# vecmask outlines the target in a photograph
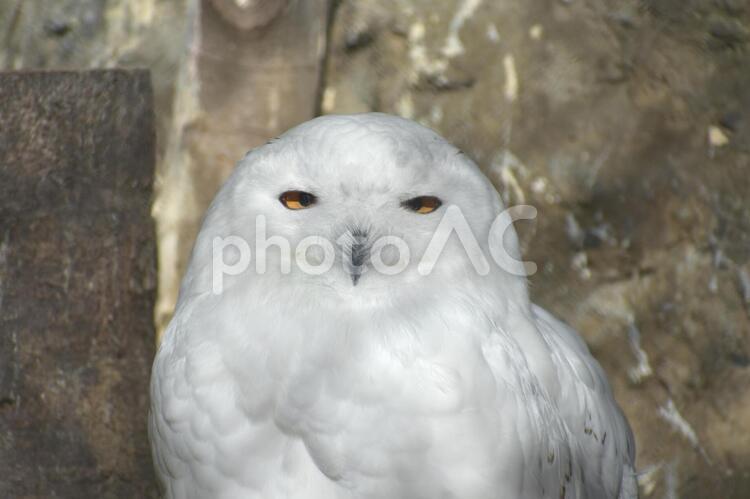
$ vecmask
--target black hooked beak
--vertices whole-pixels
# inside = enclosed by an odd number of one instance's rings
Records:
[[[352,240],[350,251],[350,273],[353,285],[356,286],[361,276],[368,257],[370,248],[367,242],[367,230],[356,229],[352,231],[351,230]]]

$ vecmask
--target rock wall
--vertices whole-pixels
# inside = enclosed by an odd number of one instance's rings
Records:
[[[478,161],[509,203],[531,203],[540,210],[536,221],[518,223],[526,255],[541,268],[530,280],[534,298],[578,328],[605,367],[637,435],[643,497],[663,498],[750,497],[750,379],[750,104],[750,4],[738,0],[340,0],[331,18],[327,64],[319,94],[323,113],[380,110],[413,118],[437,129]],[[0,4],[0,25],[13,26],[0,50],[4,67],[89,66],[143,63],[154,70],[162,156],[175,122],[173,87],[183,64],[188,9],[186,0],[156,0],[89,2],[27,0]],[[194,231],[202,209],[200,203],[185,207],[190,231]],[[209,200],[217,185],[209,182],[196,193]],[[159,282],[162,289],[175,286],[177,272]],[[69,27],[56,23],[58,11],[73,19]],[[179,244],[176,257],[184,259],[190,245]],[[238,76],[248,69],[235,65]]]

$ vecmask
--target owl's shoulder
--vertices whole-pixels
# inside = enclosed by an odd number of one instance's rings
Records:
[[[593,491],[597,497],[609,497],[627,499],[638,497],[634,471],[635,451],[634,437],[628,423],[615,399],[604,370],[590,352],[586,344],[576,331],[541,307],[532,304],[532,310],[538,330],[548,346],[559,383],[559,392],[551,395],[580,453],[581,476],[590,483],[584,484],[586,491]]]

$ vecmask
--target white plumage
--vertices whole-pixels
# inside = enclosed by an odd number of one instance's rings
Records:
[[[477,274],[455,233],[428,276],[417,272],[418,261],[448,206],[460,208],[486,256],[491,246],[504,244],[512,256],[519,253],[512,227],[500,238],[488,235],[491,223],[504,209],[497,193],[475,164],[432,131],[410,121],[382,114],[322,117],[296,127],[273,142],[247,153],[208,210],[185,276],[176,310],[157,355],[152,372],[150,432],[157,472],[168,498],[262,499],[437,498],[549,498],[628,499],[637,497],[632,432],[612,396],[605,374],[576,333],[529,300],[525,280],[493,264],[487,275]],[[240,236],[255,252],[257,216],[266,220],[265,239],[271,237],[265,273],[252,262],[245,273],[224,276],[222,293],[212,291],[214,237]],[[358,280],[352,278],[353,243],[364,249],[386,234],[405,240],[413,257],[402,273],[387,276],[366,266]],[[306,236],[321,236],[335,242],[343,235],[332,270],[315,276],[292,264],[289,274],[279,270],[284,238],[293,250]],[[317,202],[306,209],[288,210],[279,200],[280,193],[295,190],[313,193]],[[443,206],[426,215],[403,207],[405,200],[427,195],[439,197]],[[325,256],[313,246],[307,254],[316,263]]]

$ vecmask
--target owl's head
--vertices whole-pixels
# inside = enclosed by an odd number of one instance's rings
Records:
[[[512,286],[508,293],[526,292],[522,272],[512,272],[519,252],[516,238],[495,188],[466,155],[428,128],[411,121],[389,115],[375,113],[354,115],[321,117],[298,126],[246,155],[212,204],[198,239],[189,273],[204,276],[193,285],[211,288],[214,293],[240,292],[247,289],[301,293],[330,294],[340,299],[339,304],[367,305],[403,300],[413,296],[437,296],[448,287]],[[497,257],[507,256],[505,269]]]

